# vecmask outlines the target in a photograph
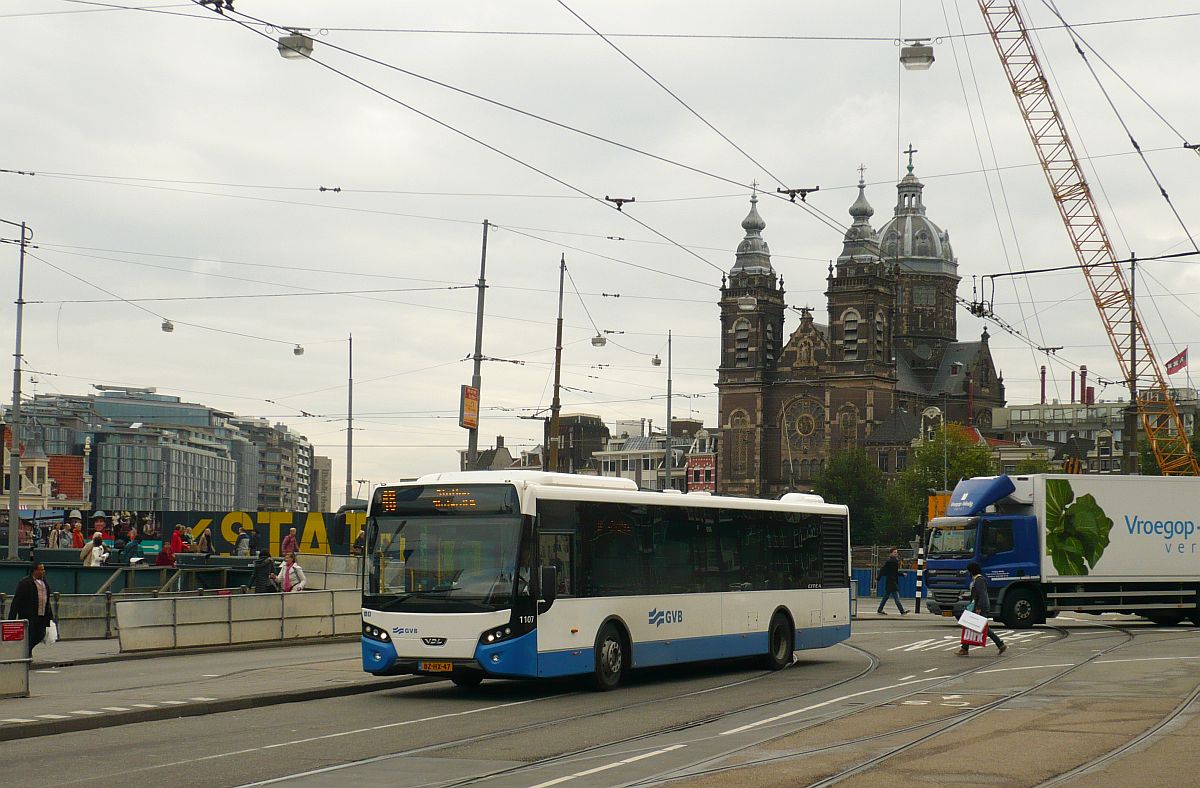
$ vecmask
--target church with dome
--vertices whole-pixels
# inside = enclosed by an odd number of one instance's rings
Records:
[[[1004,405],[1004,386],[991,358],[986,327],[977,341],[958,341],[956,323],[958,272],[948,233],[927,217],[922,184],[914,174],[910,151],[908,173],[899,181],[893,216],[877,231],[870,222],[874,214],[861,176],[840,255],[826,270],[788,272],[805,283],[822,274],[826,277],[827,320],[822,324],[807,306],[799,311],[799,324],[786,336],[784,277],[773,266],[755,196],[741,226],[746,232],[720,290],[721,360],[718,375],[720,433],[717,489],[721,494],[766,497],[809,489],[829,459],[840,451],[861,449],[888,475],[905,469],[913,441],[937,428],[942,420],[989,429],[992,408]]]

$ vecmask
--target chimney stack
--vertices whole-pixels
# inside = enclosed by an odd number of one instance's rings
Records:
[[[1087,365],[1081,365],[1080,370],[1080,375],[1079,398],[1081,404],[1087,404]]]
[[[1076,386],[1076,371],[1072,370],[1071,373],[1071,380],[1070,403],[1074,404],[1076,400],[1075,396]]]
[[[1047,369],[1045,365],[1042,365],[1040,369],[1040,404],[1046,404],[1046,377]]]
[[[1092,406],[1095,402],[1095,389],[1093,386],[1089,386],[1086,390],[1086,396],[1087,402],[1085,403]]]

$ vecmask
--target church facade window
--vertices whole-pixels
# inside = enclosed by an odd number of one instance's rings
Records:
[[[914,285],[913,290],[913,297],[912,301],[914,306],[920,306],[931,307],[936,305],[936,288],[932,285]]]
[[[874,338],[874,356],[877,360],[886,362],[888,360],[886,346],[886,321],[882,311],[877,311],[875,315]]]
[[[735,367],[749,367],[749,342],[750,324],[748,320],[740,319],[734,323],[733,329],[734,335]]]
[[[731,457],[732,475],[739,478],[746,478],[750,472],[750,457],[753,438],[749,416],[744,410],[737,410],[730,416],[731,444]]]
[[[776,340],[774,326],[769,320],[765,325],[765,353],[768,364],[773,365],[775,360],[776,346]]]
[[[843,358],[847,360],[853,360],[857,358],[858,350],[858,331],[860,319],[859,313],[852,308],[843,312],[841,319],[843,330]]]

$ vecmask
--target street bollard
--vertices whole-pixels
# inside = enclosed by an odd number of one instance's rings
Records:
[[[29,669],[31,660],[27,655],[29,632],[28,622],[24,620],[0,620],[0,698],[29,697]]]
[[[918,615],[921,611],[922,598],[923,600],[925,558],[923,545],[918,547],[917,554],[916,579],[916,590],[915,609]]]

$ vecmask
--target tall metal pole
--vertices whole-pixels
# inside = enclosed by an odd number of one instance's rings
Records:
[[[561,365],[563,320],[562,315],[564,285],[566,268],[565,261],[565,253],[560,259],[560,276],[558,296],[558,311],[557,316],[553,396],[552,400],[549,443],[550,472],[558,472],[559,446],[559,416],[561,407],[560,398],[560,375]]]
[[[346,473],[345,492],[345,504],[350,505],[353,495],[353,475],[352,471],[353,465],[353,344],[352,333],[348,337],[348,399]]]
[[[948,396],[948,392],[944,392],[944,407],[942,424],[943,438],[943,492],[948,492]]]
[[[670,489],[672,485],[672,467],[673,463],[672,446],[672,434],[671,430],[672,420],[672,333],[669,329],[668,336],[668,365],[666,416],[666,449],[664,461],[664,466],[666,478],[663,489]]]
[[[478,284],[475,345],[473,359],[473,373],[470,385],[478,391],[481,386],[481,368],[484,310],[486,283],[485,275],[486,267],[486,254],[489,222],[486,218],[483,223],[483,233],[480,270]],[[474,468],[478,452],[478,426],[468,430],[467,464],[469,468]]]
[[[1130,337],[1129,360],[1129,392],[1130,402],[1125,414],[1125,434],[1123,442],[1124,470],[1125,474],[1135,474],[1139,473],[1138,427],[1137,360],[1136,354],[1137,346],[1136,295],[1136,254],[1130,253],[1130,302],[1133,307],[1130,312],[1129,329]]]
[[[20,225],[20,244],[16,309],[16,323],[10,432],[12,443],[9,468],[9,521],[7,558],[14,561],[18,560],[19,531],[20,521],[19,513],[20,477],[21,399],[23,300],[24,263],[27,242],[34,236],[23,221]],[[14,222],[4,222],[16,226]]]

